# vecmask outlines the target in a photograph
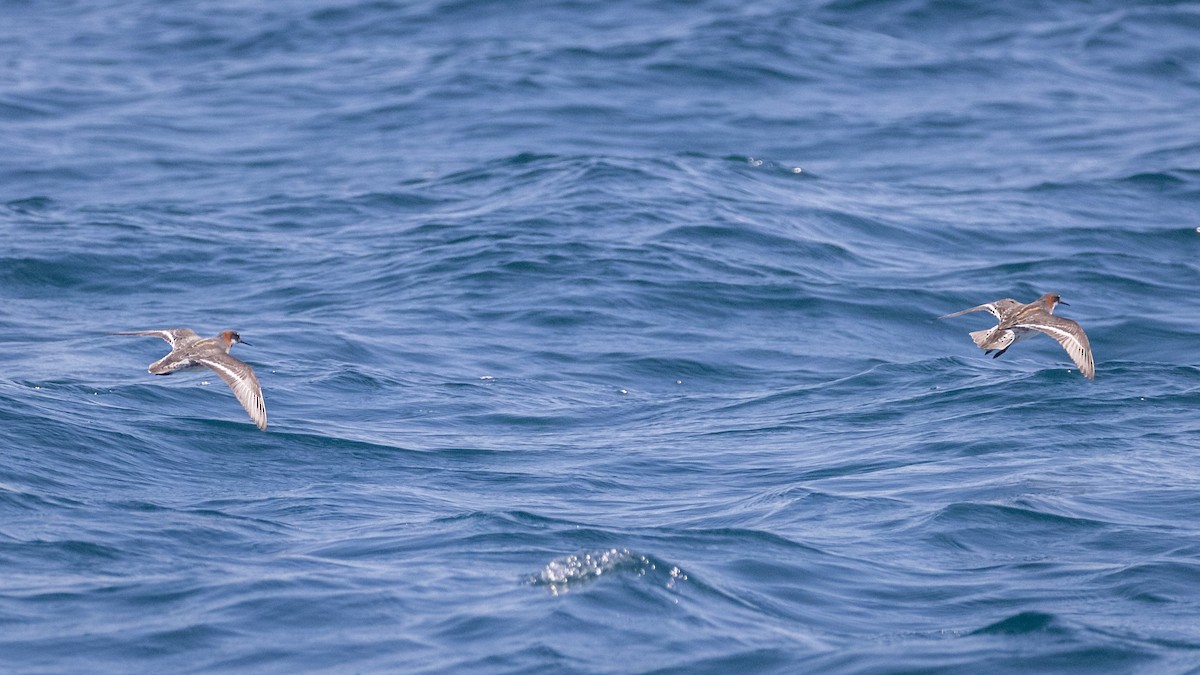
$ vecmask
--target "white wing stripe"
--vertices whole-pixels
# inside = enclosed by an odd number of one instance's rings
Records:
[[[1090,351],[1081,338],[1073,332],[1057,326],[1030,323],[1024,325],[1043,332],[1055,338],[1066,350],[1076,364],[1086,375],[1092,371],[1093,366]]]
[[[196,360],[200,363],[212,369],[227,383],[252,419],[261,429],[266,427],[266,416],[265,405],[257,381],[248,365],[242,370],[220,358],[207,358]],[[233,357],[226,356],[224,357],[233,361]]]

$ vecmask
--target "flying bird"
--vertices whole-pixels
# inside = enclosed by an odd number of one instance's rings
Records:
[[[977,311],[988,311],[999,321],[995,327],[969,333],[977,346],[989,354],[994,351],[993,358],[1001,356],[1015,343],[1039,333],[1044,333],[1059,342],[1086,378],[1094,379],[1094,360],[1088,339],[1084,331],[1075,321],[1054,315],[1053,311],[1058,304],[1066,305],[1056,293],[1047,293],[1031,303],[1023,304],[1009,297],[939,317],[945,319]]]
[[[165,340],[171,346],[171,353],[148,366],[149,373],[157,375],[168,375],[179,370],[207,367],[216,372],[230,387],[237,398],[259,429],[265,430],[267,425],[266,411],[261,388],[252,368],[247,364],[229,354],[233,343],[246,344],[237,332],[230,330],[223,331],[214,338],[202,338],[190,328],[177,328],[172,329],[120,332],[112,334],[158,337]]]

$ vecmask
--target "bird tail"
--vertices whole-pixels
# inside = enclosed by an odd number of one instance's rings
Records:
[[[1017,336],[1012,330],[999,330],[997,326],[989,329],[971,332],[970,335],[979,348],[987,350],[1002,350],[1012,345]]]

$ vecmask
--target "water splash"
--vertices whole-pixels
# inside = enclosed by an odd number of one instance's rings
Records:
[[[561,595],[589,584],[607,575],[627,574],[658,579],[667,590],[675,590],[680,583],[688,580],[687,574],[677,566],[665,564],[648,556],[633,552],[626,548],[613,548],[609,549],[575,554],[554,559],[539,571],[528,578],[529,583],[536,586],[544,586],[553,596]]]

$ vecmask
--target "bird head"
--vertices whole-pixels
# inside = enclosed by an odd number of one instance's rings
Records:
[[[1051,314],[1058,304],[1067,305],[1069,304],[1061,301],[1060,295],[1056,293],[1047,293],[1042,296],[1041,300]]]
[[[220,337],[225,344],[226,351],[228,352],[233,343],[239,343],[249,345],[249,343],[245,342],[240,336],[238,332],[231,330],[221,332]]]

